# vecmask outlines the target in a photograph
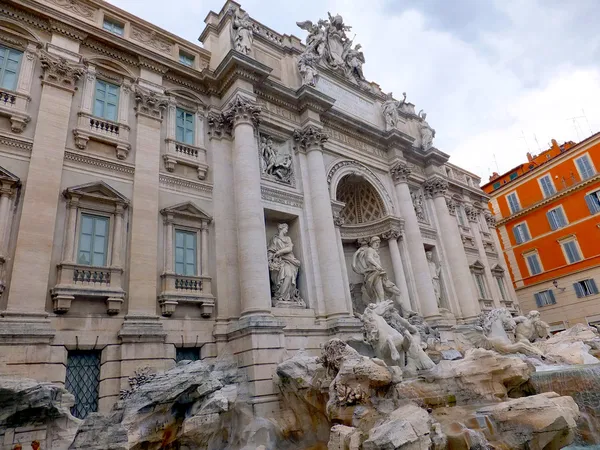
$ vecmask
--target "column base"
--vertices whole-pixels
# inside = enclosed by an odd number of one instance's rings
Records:
[[[144,315],[127,315],[118,334],[119,337],[123,343],[156,342],[165,343],[167,333],[163,330],[163,326],[158,316]]]
[[[50,320],[47,313],[35,313],[20,311],[4,311],[0,313],[0,343],[5,344],[50,344],[55,335],[55,331],[52,327]]]

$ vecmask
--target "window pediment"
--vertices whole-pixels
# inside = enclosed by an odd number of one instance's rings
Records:
[[[128,205],[129,201],[126,197],[103,181],[98,181],[68,188],[63,193],[64,196],[69,199],[76,198],[83,198],[87,200],[95,201],[105,203]]]
[[[14,184],[19,183],[20,179],[9,171],[0,166],[0,182],[5,182],[9,184]]]
[[[116,61],[100,57],[86,59],[86,64],[95,66],[98,73],[112,80],[119,80],[124,77],[132,80],[136,78],[136,75],[126,66]],[[116,73],[120,77],[115,77]]]
[[[500,277],[504,276],[505,270],[500,265],[496,264],[491,270],[492,274],[496,277]]]
[[[484,273],[485,269],[485,266],[478,260],[476,260],[470,267],[471,272],[476,273],[480,273],[480,274]]]
[[[169,207],[165,208],[161,210],[161,214],[166,217],[169,216],[173,216],[179,218],[197,221],[204,222],[208,223],[212,221],[212,217],[205,212],[201,209],[191,202],[186,202]]]

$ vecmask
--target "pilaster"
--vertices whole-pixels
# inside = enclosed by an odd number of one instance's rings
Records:
[[[445,194],[448,188],[447,182],[440,177],[436,176],[427,180],[424,186],[426,194],[433,198],[434,202],[436,215],[440,226],[439,231],[446,255],[448,259],[448,264],[452,278],[451,282],[454,284],[460,304],[461,311],[463,315],[462,319],[466,321],[474,319],[480,312],[479,304],[477,298],[474,288],[474,284],[470,273],[469,266],[460,235],[456,222],[451,216],[446,203]]]
[[[392,266],[396,285],[399,289],[401,293],[399,297],[395,300],[401,305],[404,310],[412,310],[408,291],[408,287],[405,276],[398,243],[398,239],[402,238],[401,231],[391,230],[382,235],[382,238],[388,242],[389,250],[392,262]]]

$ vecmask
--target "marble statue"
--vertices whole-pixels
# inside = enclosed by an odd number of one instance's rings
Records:
[[[362,275],[364,278],[363,287],[363,291],[370,301],[375,303],[379,303],[392,296],[397,296],[401,293],[397,286],[388,279],[387,274],[381,265],[380,257],[378,251],[380,244],[380,238],[376,236],[371,238],[368,244],[363,244],[353,255],[352,267],[355,273]]]
[[[434,290],[438,307],[441,307],[441,284],[440,280],[441,272],[441,266],[433,260],[433,255],[432,251],[427,251],[426,254],[427,259],[431,277]]]
[[[234,17],[232,23],[232,34],[233,46],[235,50],[245,55],[249,55],[252,47],[253,39],[253,29],[252,22],[248,13],[237,9],[234,13]]]
[[[292,165],[292,158],[290,154],[285,154],[275,149],[272,138],[265,136],[261,136],[260,150],[262,162],[262,170],[268,177],[284,183],[291,183],[293,174]]]
[[[394,307],[391,299],[377,304],[371,303],[365,310],[361,317],[363,323],[365,339],[373,348],[376,356],[390,365],[401,367],[406,373],[415,374],[419,370],[432,369],[435,365],[422,349],[419,331],[403,318],[398,317],[403,329],[400,331],[388,324],[384,317]]]
[[[383,114],[386,124],[386,131],[392,130],[397,127],[398,122],[399,118],[399,102],[393,98],[393,93],[391,92],[386,95],[386,100],[382,103],[382,110]]]
[[[344,75],[349,79],[359,84],[362,88],[373,91],[373,87],[365,79],[362,68],[365,60],[360,44],[353,45],[353,41],[347,36],[346,32],[350,31],[351,27],[345,25],[341,16],[328,14],[328,20],[319,20],[316,25],[311,21],[296,22],[299,27],[308,32],[305,49],[298,61],[298,68],[302,76],[302,84],[315,86],[316,80],[316,65],[320,63]]]
[[[414,191],[411,194],[413,205],[418,221],[423,222],[427,222],[425,211],[423,196],[420,192]]]
[[[278,225],[278,233],[271,240],[267,249],[272,291],[272,298],[275,306],[293,306],[306,307],[305,303],[301,297],[297,287],[297,278],[301,263],[293,254],[293,243],[288,234],[288,226],[285,222]]]
[[[528,342],[534,342],[549,338],[549,325],[545,322],[541,320],[539,311],[532,310],[525,316],[519,316],[514,319],[516,323],[515,334],[515,338],[517,341]]]
[[[426,120],[427,114],[421,110],[418,115],[421,120],[420,127],[421,142],[421,146],[423,150],[429,150],[433,145],[433,139],[435,136],[435,130],[430,126]]]
[[[512,336],[516,327],[516,323],[509,311],[504,308],[499,308],[480,315],[481,327],[473,325],[462,325],[455,327],[455,331],[465,337],[473,346],[490,350],[494,350],[501,354],[506,354],[521,353],[525,355],[545,359],[544,353],[529,342],[519,341],[513,342],[507,333],[507,329]]]
[[[431,328],[421,315],[415,313],[408,318],[409,323],[418,330],[421,340],[423,348],[426,349],[430,347],[435,347],[435,345],[440,343],[441,339],[440,333],[437,329]]]

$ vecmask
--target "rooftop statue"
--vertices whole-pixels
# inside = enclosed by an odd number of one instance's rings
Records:
[[[397,127],[399,118],[399,111],[401,111],[404,104],[406,100],[406,92],[403,93],[403,99],[400,101],[394,99],[392,91],[386,95],[386,99],[382,105],[382,111],[386,124],[386,131],[392,130]]]
[[[234,49],[242,54],[249,55],[252,47],[253,39],[253,31],[252,22],[248,13],[237,9],[234,13],[234,17],[232,23],[232,37]]]
[[[427,115],[422,109],[418,115],[421,120],[420,128],[421,142],[421,146],[424,151],[429,150],[433,145],[433,139],[435,136],[435,130],[430,126],[426,120]]]

